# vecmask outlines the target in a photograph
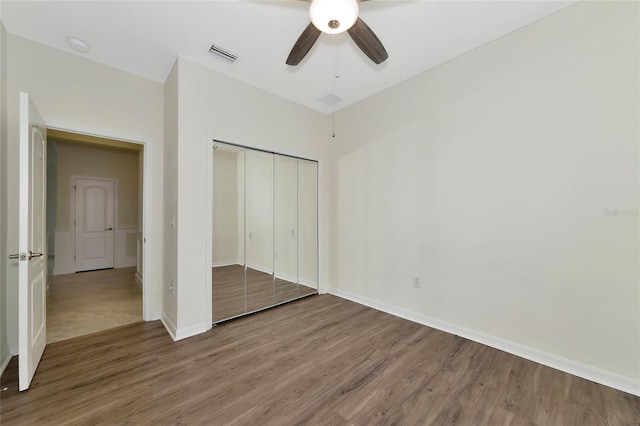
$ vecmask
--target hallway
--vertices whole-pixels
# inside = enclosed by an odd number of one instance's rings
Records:
[[[53,276],[48,276],[49,292],[47,300],[47,343],[51,343],[116,327],[142,321],[142,293],[134,281],[135,267],[129,267]]]

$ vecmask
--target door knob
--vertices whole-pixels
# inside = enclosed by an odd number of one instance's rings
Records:
[[[28,259],[29,260],[36,257],[42,257],[43,255],[43,253],[35,253],[30,250],[29,252]]]
[[[110,231],[114,229],[111,227],[103,229],[106,231]]]

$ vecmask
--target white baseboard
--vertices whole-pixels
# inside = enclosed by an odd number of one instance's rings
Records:
[[[160,311],[157,311],[153,313],[151,319],[147,321],[155,321],[163,319],[162,318],[162,314],[164,314]]]
[[[9,362],[11,361],[12,357],[7,351],[0,356],[0,376],[3,374]]]
[[[279,279],[295,284],[297,283],[297,277],[279,273],[276,272],[275,274],[275,278]]]
[[[219,261],[217,262],[212,262],[212,266],[213,268],[220,267],[235,265],[239,265],[237,261]]]
[[[139,271],[136,271],[135,276],[134,275],[135,282],[140,290],[142,291],[143,287],[142,275],[141,275]],[[159,319],[161,318],[157,318],[155,319]]]
[[[247,264],[247,267],[255,270],[269,274],[273,274],[273,269],[268,267],[264,267],[259,265],[251,264]]]
[[[13,356],[17,356],[19,352],[19,346],[17,345],[10,345],[9,348],[9,354]]]
[[[309,280],[301,279],[299,283],[299,284],[315,289],[317,289],[317,283],[313,282]]]
[[[176,341],[176,327],[173,323],[163,311],[160,319],[165,328],[170,335],[173,341]]]
[[[211,322],[209,322],[204,324],[200,324],[182,329],[178,329],[176,332],[176,338],[173,340],[180,340],[194,336],[206,332],[212,328]]]
[[[328,293],[390,314],[414,322],[468,339],[509,353],[570,374],[640,397],[640,381],[636,380],[553,354],[460,326],[401,309],[341,290],[329,288]]]
[[[176,327],[167,315],[163,312],[160,319],[168,333],[169,333],[173,341],[177,341],[203,333],[211,329],[211,323],[200,324],[195,326],[189,327],[182,329],[177,329]]]

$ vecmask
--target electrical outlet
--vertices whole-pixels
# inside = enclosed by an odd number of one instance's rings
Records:
[[[419,288],[421,287],[420,282],[420,280],[418,276],[413,276],[412,281],[412,286],[415,288]]]

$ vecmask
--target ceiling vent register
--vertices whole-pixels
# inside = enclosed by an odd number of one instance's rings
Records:
[[[209,50],[210,53],[228,62],[233,63],[238,59],[238,56],[235,54],[214,44],[212,44]]]

